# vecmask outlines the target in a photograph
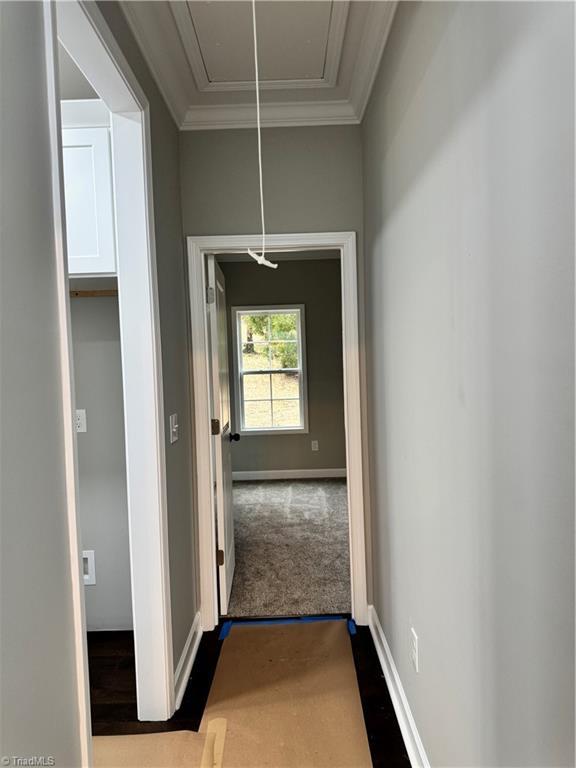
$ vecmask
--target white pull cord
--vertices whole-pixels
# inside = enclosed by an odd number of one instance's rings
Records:
[[[278,263],[272,263],[265,258],[266,248],[265,249],[266,241],[264,207],[263,182],[262,159],[261,127],[260,106],[259,81],[258,51],[256,18],[256,0],[252,0],[253,39],[254,43],[255,76],[256,94],[256,105],[258,148],[259,174],[260,208],[261,214],[262,244],[262,251],[261,256],[248,247],[248,254],[259,264],[275,269],[278,267]]]

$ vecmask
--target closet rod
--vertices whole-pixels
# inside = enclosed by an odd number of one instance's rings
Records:
[[[92,290],[70,290],[70,297],[77,298],[102,297],[118,297],[118,289],[94,289]]]

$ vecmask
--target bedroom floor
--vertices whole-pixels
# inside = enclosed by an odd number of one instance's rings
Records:
[[[234,501],[236,566],[228,615],[236,617],[284,616],[350,612],[350,590],[349,537],[346,480],[330,480],[243,482],[234,483]]]

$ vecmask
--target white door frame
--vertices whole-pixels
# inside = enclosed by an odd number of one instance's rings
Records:
[[[366,625],[368,621],[367,600],[366,545],[364,508],[358,306],[356,232],[267,234],[266,243],[269,252],[339,250],[341,256],[343,360],[348,502],[352,616],[359,625]],[[245,256],[247,247],[256,250],[261,249],[261,235],[240,235],[187,237],[191,324],[192,368],[194,387],[194,430],[196,442],[201,616],[203,631],[209,631],[217,625],[219,618],[217,585],[216,542],[211,451],[209,359],[210,350],[207,325],[205,255],[210,252],[239,252],[238,256]]]
[[[134,629],[138,715],[140,720],[165,720],[174,713],[175,702],[169,572],[163,393],[153,207],[149,107],[146,97],[96,4],[79,0],[56,3],[57,37],[111,111],[116,223],[117,262],[123,378],[132,605]],[[87,657],[83,599],[75,606],[76,645],[83,655],[84,671]],[[72,544],[72,555],[74,583],[80,580],[80,554],[77,544]],[[88,684],[85,671],[81,683],[85,701]],[[67,296],[66,317],[68,332],[70,328],[69,302]],[[83,585],[76,585],[83,598]],[[72,392],[70,408],[74,408]],[[60,175],[62,166],[60,149]]]

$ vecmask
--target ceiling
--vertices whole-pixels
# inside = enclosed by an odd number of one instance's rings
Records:
[[[397,3],[385,0],[258,0],[256,9],[263,126],[344,124],[361,122]],[[249,127],[255,125],[254,56],[251,3],[244,0],[165,0],[161,2],[124,2],[122,6],[128,22],[179,127],[186,130]]]
[[[93,99],[99,98],[97,94],[76,64],[61,44],[62,43],[58,43],[58,58],[60,98],[64,100]]]

